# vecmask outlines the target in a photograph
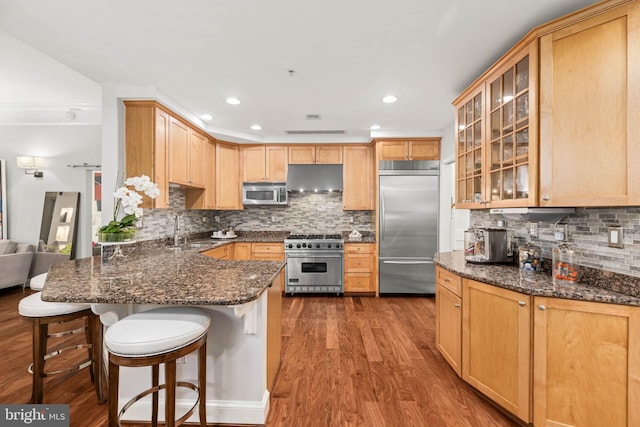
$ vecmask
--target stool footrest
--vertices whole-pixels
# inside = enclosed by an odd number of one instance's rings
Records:
[[[117,422],[118,426],[122,426],[121,421],[122,416],[130,407],[143,398],[153,393],[166,389],[166,383],[150,388],[136,395],[127,402],[120,411],[118,415]],[[177,381],[175,386],[180,387],[188,388],[197,392],[197,398],[193,406],[182,417],[175,421],[175,425],[176,427],[180,425],[190,417],[198,406],[200,401],[199,394],[199,387],[192,383],[181,381]]]

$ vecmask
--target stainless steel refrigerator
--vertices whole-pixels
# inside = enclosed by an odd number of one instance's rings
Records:
[[[435,270],[432,258],[437,251],[439,168],[439,161],[381,161],[379,173],[379,294],[435,294]]]

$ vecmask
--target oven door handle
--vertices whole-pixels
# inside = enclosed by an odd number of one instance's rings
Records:
[[[383,263],[392,264],[401,264],[405,265],[420,264],[433,264],[433,261],[429,260],[424,260],[426,261],[383,261]]]

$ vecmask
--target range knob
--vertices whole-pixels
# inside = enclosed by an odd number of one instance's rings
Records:
[[[318,244],[320,243],[316,244],[316,248],[320,248],[320,244]]]
[[[304,242],[302,245],[303,248],[306,248],[307,246],[306,242],[305,244]]]
[[[333,245],[329,243],[327,246],[329,248],[333,247],[331,246]]]
[[[289,249],[293,248],[293,244],[288,244],[288,248],[291,248]]]
[[[302,245],[298,244],[296,246],[298,249],[302,247],[300,246]]]
[[[336,243],[336,248],[340,248],[341,246],[342,245],[338,243],[337,245]]]

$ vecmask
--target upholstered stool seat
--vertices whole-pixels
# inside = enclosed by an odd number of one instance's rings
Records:
[[[89,366],[91,379],[95,384],[96,394],[100,402],[104,402],[106,398],[102,389],[102,327],[98,317],[91,310],[89,304],[75,304],[43,301],[39,291],[21,299],[18,308],[19,313],[23,320],[32,323],[32,349],[33,361],[29,369],[32,374],[32,395],[30,403],[42,404],[44,389],[44,378],[53,374],[70,373],[75,373]],[[88,357],[77,365],[70,366],[56,371],[45,371],[46,361],[68,350],[88,349]],[[48,353],[49,338],[61,338],[83,332],[85,336],[85,343],[69,345],[63,344],[54,348]],[[83,318],[84,326],[50,334],[49,325],[63,324],[74,321]]]
[[[43,273],[33,277],[29,280],[29,286],[32,290],[41,291],[43,288],[47,277],[47,273]]]
[[[210,317],[205,311],[194,307],[166,307],[133,314],[117,322],[106,330],[105,343],[109,353],[109,423],[111,427],[119,426],[122,415],[136,402],[145,396],[152,394],[152,424],[156,427],[158,419],[158,391],[165,389],[165,425],[169,427],[180,425],[192,415],[196,407],[199,407],[200,425],[206,426],[206,403],[205,399],[206,381],[206,347],[207,333],[210,323]],[[118,413],[118,387],[120,366],[135,367],[152,366],[152,387],[135,396],[124,405]],[[176,360],[191,353],[198,349],[198,385],[176,380]],[[198,397],[192,408],[179,419],[175,421],[175,386],[190,388],[198,393]],[[161,363],[165,363],[165,384],[159,385],[159,367]]]

